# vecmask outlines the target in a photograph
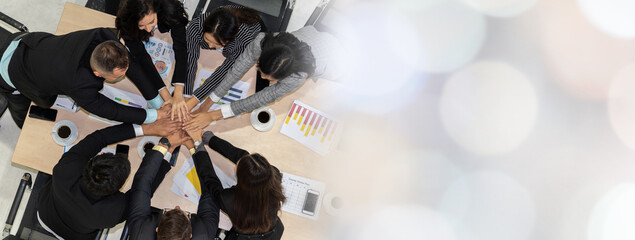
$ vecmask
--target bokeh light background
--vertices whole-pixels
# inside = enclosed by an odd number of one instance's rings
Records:
[[[575,239],[602,240],[635,239],[635,0],[335,0],[334,8],[340,13],[334,23],[347,50],[349,76],[333,100],[341,106],[340,116],[348,122],[341,146],[341,164],[330,172],[332,178],[348,205],[337,221],[333,221],[329,239],[364,239],[505,240],[546,239]]]

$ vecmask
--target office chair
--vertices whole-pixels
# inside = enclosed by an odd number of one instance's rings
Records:
[[[268,32],[281,32],[286,30],[295,4],[295,0],[199,0],[198,4],[193,17],[199,16],[203,13],[211,12],[214,9],[221,6],[231,5],[247,7],[258,11],[261,18]]]

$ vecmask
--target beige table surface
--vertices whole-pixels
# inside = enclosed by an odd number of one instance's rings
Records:
[[[233,144],[250,152],[259,152],[282,171],[320,181],[327,182],[327,169],[335,161],[337,152],[333,150],[325,156],[321,156],[301,144],[279,132],[282,122],[293,101],[297,99],[316,108],[327,108],[328,104],[322,101],[325,95],[334,91],[336,85],[328,81],[321,80],[316,82],[308,81],[298,90],[269,106],[275,111],[277,120],[273,129],[267,132],[256,131],[249,122],[249,112],[236,117],[215,122],[207,128]],[[50,174],[63,152],[63,148],[52,141],[51,133],[54,123],[27,117],[12,157],[12,162]],[[67,2],[56,33],[64,34],[74,31],[98,27],[114,27],[114,16]],[[285,227],[284,239],[323,239],[330,216],[321,210],[319,220],[313,220],[282,211],[280,215]],[[190,212],[196,212],[196,205],[175,194],[170,191],[175,173],[179,170],[186,157],[190,157],[189,152],[182,147],[176,166],[170,171],[152,199],[152,205],[159,208],[172,208],[177,205]],[[95,130],[105,128],[108,124],[88,117],[88,113],[83,110],[75,113],[59,109],[56,121],[67,119],[72,121],[79,127],[79,136],[77,142]],[[141,160],[137,153],[137,145],[141,137],[122,142],[130,146],[129,158],[132,166],[132,173],[124,187],[124,191],[130,188],[132,177],[140,165]],[[212,70],[224,60],[218,51],[202,51],[198,67]],[[233,170],[232,163],[208,148],[212,161],[231,177]],[[127,79],[113,86],[140,95],[135,86]],[[250,94],[254,93],[255,79],[255,71],[253,67],[241,80],[251,83]],[[169,40],[169,33],[154,35],[160,39]],[[113,144],[109,148],[116,148]]]

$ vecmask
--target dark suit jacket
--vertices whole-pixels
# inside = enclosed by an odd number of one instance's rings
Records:
[[[130,239],[156,239],[156,229],[162,216],[162,211],[151,207],[152,190],[151,186],[163,159],[162,154],[157,151],[153,150],[146,154],[134,178],[133,184],[130,193],[130,210],[128,218],[128,223],[130,234]],[[197,170],[197,174],[201,180],[202,192],[198,207],[197,214],[192,214],[191,221],[193,239],[213,239],[216,233],[219,219],[219,209],[213,201],[208,191],[203,187],[206,182],[202,180],[209,178],[210,172],[201,172]]]
[[[200,178],[201,183],[206,180],[205,186],[212,195],[214,200],[219,204],[220,209],[224,211],[229,217],[233,216],[233,207],[235,192],[235,187],[223,189],[222,184],[216,175],[207,152],[198,152],[193,157],[197,172],[210,172],[208,178],[204,179]],[[236,229],[232,228],[227,234],[226,240],[241,239],[267,239],[269,240],[280,239],[284,231],[284,226],[281,220],[276,215],[275,224],[268,233],[260,234],[241,234]],[[242,149],[236,147],[224,140],[215,136],[210,139],[209,146],[214,150],[236,164],[241,157],[249,153]]]
[[[93,239],[98,230],[112,227],[125,220],[128,201],[127,195],[120,192],[104,197],[94,196],[83,188],[81,182],[83,169],[88,161],[108,145],[135,137],[134,129],[131,124],[122,124],[95,131],[86,137],[64,154],[54,168],[51,181],[45,184],[39,194],[38,205],[38,210],[41,220],[56,233],[66,239]]]
[[[112,29],[98,28],[74,32],[64,35],[56,36],[48,33],[40,32],[30,33],[23,37],[9,64],[9,75],[12,82],[21,94],[30,99],[39,106],[49,108],[54,102],[57,95],[68,95],[80,106],[90,112],[102,117],[113,120],[142,124],[146,117],[146,113],[143,109],[126,106],[116,103],[98,92],[103,88],[103,79],[95,76],[89,64],[90,55],[96,46],[105,40],[117,40],[116,36]],[[136,65],[131,64],[130,69],[135,72]]]

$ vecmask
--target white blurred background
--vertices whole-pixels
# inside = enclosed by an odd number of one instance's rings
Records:
[[[376,0],[372,1],[336,0],[342,18],[337,23],[348,50],[351,71],[337,100],[346,110],[348,140],[342,147],[347,154],[333,174],[340,183],[348,207],[340,220],[333,223],[332,239],[522,240],[527,239],[579,239],[600,240],[635,239],[635,0]]]

